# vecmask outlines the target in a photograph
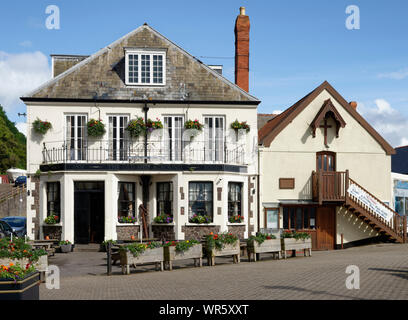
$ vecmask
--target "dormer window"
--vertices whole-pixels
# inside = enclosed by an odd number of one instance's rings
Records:
[[[165,85],[165,77],[166,53],[163,51],[132,50],[131,50],[127,49],[126,52],[126,85]]]

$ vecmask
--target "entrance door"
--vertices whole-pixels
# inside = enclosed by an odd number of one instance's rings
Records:
[[[75,243],[83,244],[92,243],[101,243],[104,239],[104,217],[105,213],[104,206],[104,182],[74,182],[74,225]]]
[[[316,223],[317,229],[317,250],[331,250],[335,248],[335,207],[319,207],[317,210],[317,219]]]

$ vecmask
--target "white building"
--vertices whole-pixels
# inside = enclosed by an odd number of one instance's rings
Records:
[[[220,74],[220,68],[212,69],[145,24],[91,56],[52,55],[54,78],[23,98],[27,106],[27,119],[30,129],[27,135],[27,153],[28,189],[32,192],[28,198],[27,221],[28,236],[32,238],[55,237],[77,243],[99,242],[105,240],[138,238],[144,228],[144,237],[164,237],[171,239],[200,238],[211,231],[231,231],[244,238],[257,230],[256,208],[257,188],[256,146],[257,142],[257,105],[261,102],[247,92],[248,74],[249,20],[243,11],[236,23],[237,51],[245,50],[237,54],[236,67],[237,85],[230,82]],[[164,127],[165,134],[159,135],[157,130],[133,138],[126,129],[128,122],[138,118],[160,120]],[[185,122],[197,120],[205,127],[190,141],[185,141]],[[92,119],[101,119],[106,131],[102,136],[92,137],[88,134],[88,122]],[[37,119],[51,123],[52,127],[44,135],[35,131],[33,125]],[[249,132],[238,133],[230,126],[235,120],[246,121],[250,128]],[[172,223],[157,224],[152,220],[160,214],[166,214],[174,218]],[[210,224],[200,224],[190,221],[195,214],[210,217]],[[44,223],[45,218],[53,215],[58,216],[58,224],[51,226]],[[124,217],[135,217],[137,222],[133,224],[119,222]],[[242,223],[230,223],[231,216],[243,216]]]

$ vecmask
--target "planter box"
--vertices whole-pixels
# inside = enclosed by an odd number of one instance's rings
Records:
[[[188,250],[183,252],[177,252],[174,246],[166,247],[164,247],[164,261],[169,265],[169,269],[172,270],[172,265],[173,261],[180,260],[190,259],[194,259],[194,265],[196,266],[198,260],[198,264],[201,268],[202,264],[202,244],[196,244]]]
[[[293,238],[282,238],[281,241],[282,249],[284,256],[285,260],[287,257],[287,253],[285,253],[289,250],[292,250],[294,256],[296,255],[296,251],[304,250],[304,254],[306,257],[306,252],[308,252],[309,256],[311,256],[311,252],[312,244],[311,238],[300,240],[302,239],[297,240]]]
[[[40,256],[38,261],[33,264],[35,267],[39,272],[46,272],[48,265],[48,256],[46,255],[42,255],[44,256]],[[0,258],[0,265],[4,265],[7,266],[11,263],[16,264],[20,264],[21,266],[25,266],[30,261],[26,258],[20,259],[16,259]]]
[[[39,272],[35,272],[35,273],[28,276],[24,279],[16,282],[14,280],[0,279],[0,301],[7,300],[39,300],[39,294],[40,276]]]
[[[66,244],[64,245],[60,245],[61,251],[63,253],[67,253],[71,252],[73,248],[72,245],[73,244]]]
[[[139,256],[135,257],[133,255],[130,251],[120,251],[120,261],[122,268],[122,273],[130,275],[130,265],[136,266],[137,264],[152,263],[156,263],[156,268],[160,263],[160,270],[163,271],[164,269],[164,256],[163,251],[164,253],[163,247],[152,249],[147,249],[142,253]]]
[[[232,255],[233,257],[233,263],[239,263],[240,261],[240,244],[239,239],[234,245],[226,244],[223,249],[219,250],[215,248],[211,251],[207,251],[208,260],[208,264],[212,266],[216,265],[215,264],[215,257],[220,256],[228,256]]]
[[[260,244],[254,240],[252,244],[253,245],[248,245],[247,249],[248,253],[248,260],[251,261],[251,257],[252,255],[254,261],[258,260],[257,259],[257,254],[264,253],[277,253],[280,260],[281,256],[281,250],[282,252],[281,243],[281,239],[269,239],[271,240],[266,240],[261,244]]]

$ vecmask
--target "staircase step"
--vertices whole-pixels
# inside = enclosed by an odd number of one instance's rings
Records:
[[[75,244],[74,250],[72,251],[77,252],[99,252],[100,250],[100,244],[96,244],[92,243],[90,244]]]

